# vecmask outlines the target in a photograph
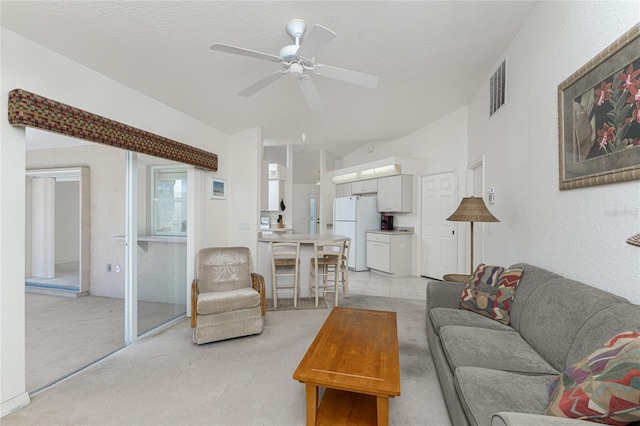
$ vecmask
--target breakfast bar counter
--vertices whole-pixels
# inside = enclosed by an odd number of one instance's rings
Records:
[[[299,297],[309,297],[309,284],[310,260],[313,256],[314,250],[313,242],[322,241],[333,241],[338,242],[347,240],[346,236],[323,234],[264,234],[258,240],[258,258],[257,272],[265,277],[266,298],[272,298],[272,276],[271,263],[270,242],[300,242],[300,267],[299,290]],[[278,290],[278,297],[293,297],[292,290],[290,295],[286,295],[284,290]]]

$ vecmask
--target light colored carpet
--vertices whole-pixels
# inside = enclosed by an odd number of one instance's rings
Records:
[[[30,293],[25,293],[26,315],[26,359],[25,363],[27,392],[32,392],[117,350],[124,346],[124,299],[90,296],[72,298]],[[140,301],[138,305],[138,331],[142,333],[184,313],[184,306],[160,303]]]
[[[270,311],[265,318],[263,334],[197,346],[191,343],[191,331],[187,320],[171,328],[122,350],[90,367],[33,396],[31,404],[1,419],[3,426],[16,425],[246,425],[303,425],[305,421],[305,390],[303,385],[292,379],[292,374],[330,311],[326,309]],[[450,425],[449,419],[427,344],[425,328],[425,301],[352,295],[343,298],[340,305],[397,311],[401,372],[401,396],[390,400],[390,425]]]

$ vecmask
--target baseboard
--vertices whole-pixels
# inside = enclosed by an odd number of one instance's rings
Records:
[[[29,404],[30,400],[29,393],[25,392],[7,401],[2,402],[0,406],[0,417],[3,417]]]

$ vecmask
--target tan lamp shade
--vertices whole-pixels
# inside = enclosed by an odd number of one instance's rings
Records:
[[[474,255],[473,239],[473,222],[500,222],[497,218],[490,213],[481,197],[464,197],[456,210],[447,220],[452,221],[471,222],[470,237],[470,271],[472,276],[474,269],[474,263],[473,259]]]
[[[630,237],[626,240],[628,244],[635,246],[640,247],[640,233],[639,233]]]
[[[450,221],[475,222],[500,222],[497,218],[490,213],[481,197],[464,197],[456,210],[447,220]]]

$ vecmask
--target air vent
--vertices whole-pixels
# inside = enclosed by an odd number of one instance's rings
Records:
[[[506,94],[506,61],[505,59],[492,76],[490,80],[490,116],[491,116],[500,109],[505,102]]]

